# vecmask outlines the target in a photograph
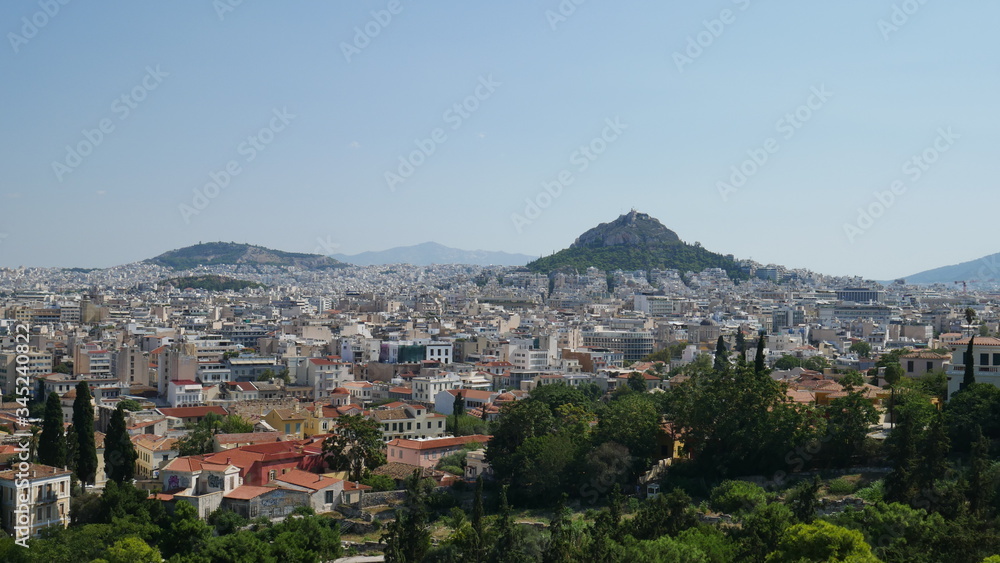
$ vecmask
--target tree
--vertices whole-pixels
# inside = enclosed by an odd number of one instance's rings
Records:
[[[811,480],[807,480],[802,482],[790,491],[786,499],[786,503],[800,522],[807,523],[811,522],[815,519],[816,513],[819,507],[819,500],[820,480],[818,475]]]
[[[768,499],[767,493],[758,485],[747,481],[727,480],[718,485],[711,491],[710,500],[712,508],[726,514],[733,514],[737,512],[750,512],[758,506],[766,503]]]
[[[858,389],[854,386],[863,383],[859,374],[853,377],[849,375],[840,381],[847,395],[832,400],[826,410],[828,419],[827,426],[830,437],[830,448],[832,461],[842,466],[849,466],[853,458],[861,453],[871,426],[879,421],[878,412],[871,401],[864,395],[864,388]]]
[[[79,447],[79,440],[75,430],[74,426],[70,425],[66,430],[65,436],[66,452],[66,462],[65,466],[72,471],[76,471],[76,464],[77,454]]]
[[[960,386],[960,390],[966,389],[976,382],[975,378],[974,355],[973,349],[974,343],[974,336],[970,336],[967,349],[964,355],[964,373],[963,380]]]
[[[163,559],[160,553],[156,548],[149,545],[141,539],[133,536],[134,537],[127,537],[118,541],[107,550],[107,559],[108,563],[160,563]]]
[[[177,442],[178,451],[181,456],[199,455],[212,452],[214,447],[213,440],[216,434],[248,433],[253,431],[253,424],[236,414],[221,416],[215,413],[209,413],[200,420],[196,426]]]
[[[735,345],[735,351],[740,354],[743,361],[746,361],[746,352],[747,350],[745,338],[742,327],[737,330]]]
[[[60,398],[55,392],[51,392],[46,401],[43,425],[38,450],[38,459],[39,463],[60,468],[66,466],[66,443],[63,428],[63,413]]]
[[[989,486],[989,478],[987,474],[991,461],[989,454],[990,442],[983,434],[981,430],[977,425],[973,438],[972,449],[969,463],[967,496],[969,500],[969,508],[974,515],[981,513],[988,504],[993,500],[994,488]]]
[[[197,509],[185,500],[178,500],[175,505],[175,509],[161,545],[165,556],[179,555],[183,557],[195,553],[201,549],[212,536],[212,528],[205,522],[199,519]]]
[[[819,355],[815,355],[810,357],[803,361],[802,366],[803,367],[810,370],[822,372],[826,369],[830,367],[829,361],[824,357]]]
[[[334,434],[325,440],[323,447],[324,457],[331,468],[348,471],[352,479],[358,481],[363,477],[366,470],[385,464],[386,460],[381,425],[376,421],[360,415],[347,415],[339,418]]]
[[[738,557],[733,561],[763,562],[768,554],[776,550],[779,542],[787,529],[794,523],[794,516],[789,508],[781,503],[773,502],[759,505],[743,518],[742,526],[731,531],[738,545]]]
[[[78,446],[75,453],[75,464],[77,476],[85,484],[94,482],[97,469],[97,463],[96,442],[94,428],[94,408],[91,402],[91,393],[87,382],[81,381],[76,386],[76,396],[73,406],[73,425],[78,442]]]
[[[680,489],[675,489],[667,493],[662,494],[647,502],[637,513],[631,524],[633,535],[638,539],[654,539],[664,535],[675,536],[683,531],[698,526],[698,517],[691,504],[691,498]]]
[[[716,347],[714,363],[713,366],[716,371],[722,371],[729,368],[729,357],[724,338],[720,335],[718,338]]]
[[[862,340],[858,340],[851,345],[848,350],[849,352],[857,354],[860,357],[866,358],[870,356],[872,349],[871,345],[867,342]]]
[[[104,461],[108,478],[119,483],[131,481],[134,475],[135,463],[138,456],[127,430],[123,407],[119,405],[111,416],[105,441]]]
[[[789,370],[803,365],[800,359],[794,356],[790,355],[784,355],[776,361],[774,365],[775,369],[782,370]]]
[[[258,382],[268,381],[275,378],[275,373],[271,368],[266,368],[260,373],[256,379]]]
[[[493,533],[497,538],[488,560],[492,563],[518,563],[530,561],[523,551],[523,532],[514,521],[507,498],[507,485],[501,488],[499,500],[499,511],[495,521]]]
[[[761,332],[758,339],[756,352],[754,366],[755,373],[758,375],[764,374],[766,368],[765,359],[765,337],[763,332]]]
[[[654,402],[649,395],[634,394],[623,397],[609,404],[601,411],[594,436],[595,445],[612,442],[624,445],[635,459],[634,465],[638,469],[644,468],[652,459],[657,447],[657,440],[660,430],[660,414]]]
[[[786,530],[779,543],[778,550],[766,557],[767,563],[881,563],[871,552],[871,548],[865,541],[861,532],[844,528],[821,520],[811,524],[797,524]]]
[[[124,410],[129,411],[138,411],[142,410],[142,407],[138,400],[132,399],[124,399],[118,403]]]
[[[644,374],[637,372],[632,372],[628,375],[627,385],[630,390],[637,393],[646,393],[647,389]]]
[[[430,548],[431,540],[429,515],[426,504],[429,494],[430,485],[422,479],[419,470],[415,470],[406,481],[407,494],[404,503],[396,512],[396,519],[389,526],[382,538],[386,545],[385,552],[386,561],[392,563],[416,563],[421,562]]]
[[[465,402],[461,390],[455,394],[455,397],[453,403],[453,426],[452,431],[454,435],[458,435],[459,420],[465,413]]]
[[[783,385],[770,377],[766,371],[758,372],[747,366],[739,366],[724,373],[710,372],[692,377],[689,381],[674,386],[666,396],[667,410],[675,428],[684,433],[685,443],[697,471],[715,476],[725,476],[738,470],[740,475],[774,471],[786,466],[789,453],[812,437],[823,420],[816,416],[807,426],[805,416],[812,413],[807,407],[799,407],[789,401]]]

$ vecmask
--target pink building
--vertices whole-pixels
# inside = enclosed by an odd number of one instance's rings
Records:
[[[485,435],[470,435],[470,436],[424,439],[420,440],[394,439],[387,443],[387,462],[398,462],[426,468],[433,468],[443,457],[463,450],[467,443],[484,445],[492,437]]]

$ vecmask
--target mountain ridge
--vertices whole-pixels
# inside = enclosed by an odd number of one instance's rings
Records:
[[[501,251],[465,250],[450,247],[431,241],[414,245],[395,247],[379,251],[367,251],[352,255],[334,254],[332,257],[343,262],[362,266],[406,263],[421,266],[436,264],[457,264],[511,266],[523,266],[536,257],[527,255],[510,253]]]
[[[927,270],[904,277],[907,283],[922,284],[945,283],[949,284],[958,281],[970,282],[975,281],[994,281],[1000,279],[1000,253],[995,253],[977,259]]]
[[[330,257],[313,254],[287,252],[250,244],[229,242],[202,243],[168,251],[142,262],[163,266],[175,270],[184,270],[200,266],[224,265],[291,266],[307,269],[324,269],[345,267],[346,265]]]

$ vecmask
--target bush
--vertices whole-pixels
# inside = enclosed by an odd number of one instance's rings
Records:
[[[397,488],[394,480],[389,477],[382,475],[370,475],[361,480],[362,484],[372,487],[373,492],[379,492],[396,490]]]
[[[884,484],[883,480],[879,480],[866,487],[857,491],[854,495],[866,501],[874,503],[884,501]]]
[[[844,478],[838,478],[828,482],[828,489],[831,494],[838,495],[848,495],[854,493],[857,488],[856,483]]]
[[[712,490],[710,500],[712,508],[720,512],[730,514],[742,511],[751,511],[757,506],[766,502],[768,497],[767,493],[759,486],[749,482],[729,480],[723,482]]]

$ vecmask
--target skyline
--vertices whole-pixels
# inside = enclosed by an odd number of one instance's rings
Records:
[[[806,6],[737,0],[694,6],[557,2],[472,6],[451,2],[429,6],[393,0],[348,6],[229,4],[223,0],[182,6],[120,6],[23,2],[0,5],[7,44],[0,55],[6,116],[2,142],[0,266],[105,267],[142,260],[201,241],[232,240],[293,252],[351,255],[432,240],[450,247],[543,255],[568,247],[581,233],[634,208],[655,217],[686,241],[723,254],[823,273],[887,280],[1000,252],[985,236],[957,243],[954,234],[969,221],[960,201],[986,209],[1000,202],[990,183],[989,157],[1000,141],[990,95],[1000,85],[988,26],[1000,7],[909,1]],[[866,222],[857,209],[876,210],[884,212]],[[525,198],[540,205],[535,218]]]

